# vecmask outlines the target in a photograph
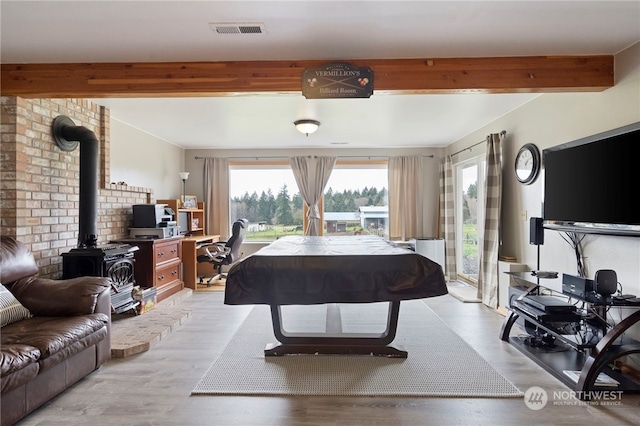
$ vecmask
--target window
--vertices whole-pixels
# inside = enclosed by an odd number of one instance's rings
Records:
[[[479,268],[479,256],[480,252],[479,243],[482,239],[483,208],[482,204],[484,199],[483,195],[485,162],[483,157],[478,157],[459,164],[455,166],[456,174],[456,198],[455,202],[456,210],[456,251],[457,255],[456,266],[459,278],[472,284],[477,284],[477,280]]]
[[[388,237],[388,170],[386,161],[352,162],[338,161],[333,170],[325,189],[323,211],[323,226],[325,235],[339,235],[372,234]]]
[[[249,225],[245,241],[271,241],[286,235],[302,235],[304,231],[306,209],[288,161],[282,162],[238,162],[230,164],[230,218],[232,222],[241,217],[249,219]],[[323,235],[347,235],[372,233],[384,236],[388,236],[388,182],[386,161],[348,162],[339,161],[335,166],[325,190],[321,210],[323,229]]]
[[[230,164],[230,218],[232,222],[239,218],[246,218],[250,222],[244,241],[272,241],[284,235],[303,234],[303,203],[300,195],[291,169],[288,162],[269,163],[244,163]]]

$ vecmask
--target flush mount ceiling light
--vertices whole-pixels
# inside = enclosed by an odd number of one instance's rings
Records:
[[[312,133],[318,130],[320,123],[319,121],[310,119],[302,119],[294,121],[296,129],[307,136]]]

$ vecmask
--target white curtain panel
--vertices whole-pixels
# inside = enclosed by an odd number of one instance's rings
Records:
[[[498,134],[487,135],[486,165],[485,196],[484,206],[485,210],[484,217],[482,247],[480,255],[480,266],[478,278],[478,297],[486,305],[493,308],[497,308],[498,302],[498,267],[501,226],[502,171],[501,141],[502,137]]]
[[[336,157],[299,156],[290,158],[290,164],[299,190],[308,208],[307,216],[308,220],[308,225],[304,235],[315,236],[319,235],[320,223],[320,213],[318,204],[323,194],[324,190],[336,161]]]
[[[394,240],[405,240],[409,238],[418,238],[423,237],[423,160],[421,156],[398,156],[389,158],[388,168],[389,184],[389,239]]]
[[[224,241],[228,240],[230,233],[230,224],[229,211],[230,207],[229,180],[229,163],[228,158],[205,158],[204,162],[203,185],[205,197],[206,230],[208,235],[220,235],[220,240]]]

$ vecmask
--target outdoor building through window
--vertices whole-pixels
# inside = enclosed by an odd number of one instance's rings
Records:
[[[388,237],[388,174],[387,161],[359,163],[338,162],[333,170],[324,192],[323,225],[325,235],[350,235],[371,234]]]
[[[304,219],[305,209],[303,200],[288,162],[254,163],[230,164],[230,221],[245,217],[249,222],[245,241],[272,241],[285,235],[304,235]],[[373,234],[383,236],[388,236],[388,182],[386,162],[372,162],[342,163],[338,161],[332,172],[323,197],[324,204],[322,209],[322,235],[346,235]]]

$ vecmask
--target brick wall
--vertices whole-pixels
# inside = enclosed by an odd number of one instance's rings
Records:
[[[60,255],[76,247],[78,234],[79,188],[79,147],[69,153],[58,148],[51,134],[51,124],[54,118],[60,115],[66,115],[77,125],[91,129],[100,141],[98,213],[98,243],[105,243],[118,238],[126,237],[132,220],[132,205],[152,202],[152,189],[110,184],[110,147],[109,110],[80,99],[28,99],[17,97],[0,97],[1,114],[0,129],[2,136],[0,151],[0,233],[16,238],[29,246],[40,268],[40,276],[59,279],[62,274],[62,259]]]

